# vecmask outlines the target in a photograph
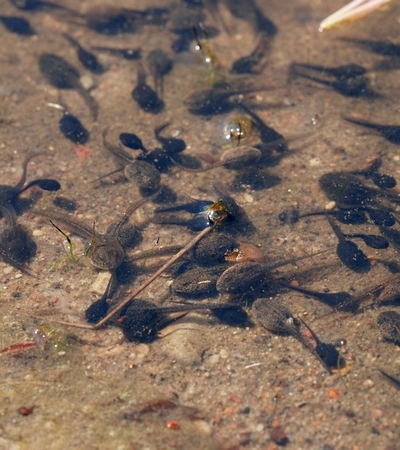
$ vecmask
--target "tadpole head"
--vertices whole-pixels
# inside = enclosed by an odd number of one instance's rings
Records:
[[[122,323],[124,336],[131,342],[150,342],[157,338],[158,325],[163,316],[156,310],[156,306],[150,302],[142,300],[134,300],[125,312],[125,316]]]
[[[87,322],[90,323],[94,324],[101,320],[102,319],[107,315],[109,307],[108,303],[105,298],[101,298],[101,299],[94,302],[89,306],[85,312],[85,317]]]
[[[19,191],[16,195],[16,196],[20,194],[33,186],[37,186],[41,188],[42,190],[51,191],[56,191],[60,189],[61,187],[60,183],[56,180],[52,179],[37,179],[30,182]]]
[[[61,187],[60,183],[56,180],[52,179],[38,179],[40,180],[35,180],[35,184],[43,190],[50,191],[58,191]]]

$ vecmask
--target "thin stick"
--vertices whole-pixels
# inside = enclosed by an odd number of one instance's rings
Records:
[[[125,300],[106,316],[96,324],[93,327],[93,329],[98,329],[128,304],[148,286],[157,278],[163,273],[173,264],[187,252],[192,248],[206,235],[215,227],[213,225],[204,229],[195,237],[184,247],[164,264],[162,267],[149,278],[142,283],[131,296]]]

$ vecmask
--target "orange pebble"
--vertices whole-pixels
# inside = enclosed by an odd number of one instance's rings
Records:
[[[90,156],[92,151],[91,150],[91,149],[82,145],[79,145],[74,148],[75,152],[79,158],[86,158]]]
[[[335,399],[339,398],[340,396],[339,391],[335,389],[330,389],[329,392],[329,397]]]
[[[169,420],[171,421],[167,421],[167,428],[174,430],[178,430],[180,428],[179,423],[175,420]]]

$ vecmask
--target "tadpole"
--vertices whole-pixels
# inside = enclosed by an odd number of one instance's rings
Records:
[[[145,153],[149,152],[148,151],[144,146],[141,140],[136,134],[132,133],[122,133],[118,136],[122,144],[127,147],[134,150],[141,150]]]
[[[59,128],[65,137],[70,140],[74,143],[79,145],[83,145],[89,140],[90,134],[86,128],[84,127],[79,119],[70,113],[66,112],[60,120],[59,123]]]
[[[125,167],[117,170],[101,177],[107,176],[112,173],[124,170],[125,177],[130,181],[134,182],[139,188],[142,195],[147,197],[155,193],[160,188],[160,172],[151,164],[145,161],[133,158],[132,155],[120,146],[116,146],[107,141],[106,137],[108,129],[103,130],[103,144],[112,154],[125,163]],[[139,144],[136,138],[135,142]]]
[[[125,257],[125,253],[124,249],[130,244],[137,234],[136,228],[132,225],[128,223],[129,218],[135,210],[144,204],[148,200],[141,200],[127,208],[127,209],[120,219],[110,224],[105,234],[97,232],[94,227],[62,212],[50,209],[46,210],[32,210],[37,214],[63,223],[77,234],[89,240],[90,244],[86,253],[94,266],[98,268],[112,271],[122,264]]]
[[[368,246],[375,249],[385,249],[389,247],[389,243],[387,239],[386,239],[382,236],[377,235],[361,234],[344,234],[344,237],[349,238],[358,238],[363,240],[367,246]]]
[[[50,84],[59,89],[72,89],[76,90],[86,103],[92,115],[94,120],[97,120],[98,114],[98,108],[97,104],[80,82],[80,74],[73,66],[61,57],[57,55],[49,53],[43,53],[39,59],[39,68],[42,73]]]
[[[380,313],[377,320],[377,324],[379,328],[384,339],[397,345],[400,345],[400,314],[395,311],[387,311]]]
[[[398,390],[400,390],[400,379],[393,376],[389,374],[383,370],[382,369],[378,369],[382,376],[391,384]]]
[[[144,111],[149,112],[153,114],[158,114],[164,109],[165,105],[164,101],[158,97],[157,93],[146,83],[146,75],[142,66],[140,65],[138,70],[137,83],[136,87],[132,90],[132,97],[137,103]]]
[[[260,67],[260,64],[265,55],[267,51],[269,46],[270,40],[264,36],[261,36],[254,50],[247,56],[242,57],[236,60],[233,64],[231,70],[232,73],[241,74],[256,74],[262,72],[262,67]]]
[[[31,36],[36,34],[36,32],[27,20],[21,17],[11,16],[5,16],[1,15],[0,20],[7,30],[13,33],[18,34],[24,36]]]
[[[346,121],[372,129],[376,130],[387,140],[392,143],[396,145],[400,145],[400,126],[394,125],[386,125],[377,123],[369,122],[364,120],[347,117],[343,117]]]
[[[60,189],[60,184],[58,181],[51,179],[36,179],[26,184],[27,168],[29,161],[36,156],[41,155],[40,154],[31,154],[25,159],[22,165],[22,174],[20,179],[14,186],[4,185],[0,185],[0,212],[7,215],[7,218],[13,217],[10,223],[12,227],[16,221],[16,213],[12,202],[23,192],[36,185],[43,190],[52,191],[56,191]]]
[[[25,273],[30,274],[25,265],[36,253],[36,244],[25,228],[16,222],[16,217],[13,218],[9,227],[3,230],[0,234],[0,256],[5,263],[9,264]]]
[[[167,314],[179,312],[186,313],[192,311],[209,309],[212,312],[216,311],[218,315],[222,315],[222,311],[231,311],[240,312],[247,317],[243,309],[237,305],[221,304],[181,304],[174,306],[170,306],[160,307],[148,301],[135,299],[126,310],[122,312],[123,319],[122,324],[124,335],[129,341],[140,342],[147,342],[156,339],[158,331],[175,319],[168,319]]]
[[[357,206],[365,206],[373,204],[375,197],[379,195],[378,190],[365,186],[357,176],[348,172],[331,172],[321,176],[319,180],[319,184],[322,189],[330,200],[334,200],[338,204],[345,207],[348,206],[352,207]]]
[[[345,362],[337,349],[336,345],[322,342],[315,333],[303,319],[299,318],[302,323],[309,331],[314,339],[316,343],[315,351],[318,356],[320,360],[330,373],[332,368],[339,368],[344,366]]]
[[[185,150],[186,144],[184,140],[179,138],[170,137],[168,138],[162,137],[160,133],[167,127],[169,126],[169,122],[158,127],[156,127],[154,131],[157,141],[160,142],[164,151],[169,154],[174,154],[179,153]]]
[[[334,77],[338,80],[355,78],[365,74],[367,69],[359,65],[355,64],[351,64],[343,65],[336,67],[329,67],[318,65],[309,64],[301,63],[293,63],[292,68],[298,67],[302,68],[309,69],[324,73],[330,75]]]
[[[169,57],[162,49],[157,49],[150,52],[147,57],[147,63],[151,74],[153,78],[155,89],[158,95],[163,99],[164,89],[164,76],[172,70],[173,66],[173,61]]]
[[[358,308],[358,304],[354,296],[346,292],[325,293],[306,289],[295,286],[282,282],[280,282],[281,285],[289,289],[317,299],[318,300],[327,305],[338,310],[355,312]]]
[[[301,77],[330,87],[340,94],[344,96],[351,97],[365,97],[369,98],[379,96],[374,92],[373,92],[369,86],[369,82],[368,78],[363,75],[356,76],[350,77],[340,77],[334,76],[334,80],[325,79],[316,77],[307,73],[301,72],[294,69],[293,74]]]
[[[355,272],[364,273],[369,271],[371,267],[371,263],[366,256],[355,243],[346,239],[340,229],[327,214],[326,216],[329,222],[339,241],[336,250],[337,255],[344,265]]]
[[[87,26],[99,33],[110,35],[117,35],[123,33],[135,33],[144,25],[161,25],[165,24],[170,14],[166,8],[150,7],[143,10],[138,10],[126,8],[121,8],[110,5],[101,5],[90,9],[86,14]]]
[[[374,53],[385,56],[394,57],[400,57],[400,45],[391,42],[387,40],[373,40],[361,39],[345,37],[339,37],[338,39],[343,41],[350,42],[354,43],[368,49]]]
[[[260,325],[275,334],[287,336],[291,336],[298,340],[303,346],[319,359],[327,370],[331,372],[330,368],[320,356],[312,345],[301,332],[291,312],[282,303],[275,299],[259,298],[252,304],[252,312]]]
[[[101,63],[99,63],[96,56],[82,47],[82,45],[72,36],[67,33],[63,33],[63,35],[74,48],[76,49],[78,58],[85,68],[86,67],[89,71],[95,74],[102,74],[105,70]]]

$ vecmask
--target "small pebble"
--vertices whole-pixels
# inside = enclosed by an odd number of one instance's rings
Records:
[[[228,353],[226,349],[222,349],[220,352],[220,357],[224,359],[227,359],[228,357]]]
[[[319,165],[321,164],[321,160],[318,158],[314,158],[310,159],[310,163],[309,161],[310,167],[320,166]]]
[[[98,274],[95,280],[90,287],[90,292],[92,292],[98,295],[102,295],[105,291],[107,287],[109,280],[111,276],[111,272],[103,271]]]
[[[332,201],[328,203],[325,206],[325,210],[329,211],[334,209],[336,206],[336,202],[334,201]]]

